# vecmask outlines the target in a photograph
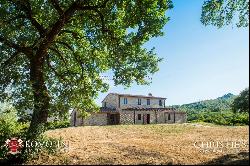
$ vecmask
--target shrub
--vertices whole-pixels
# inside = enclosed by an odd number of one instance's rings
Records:
[[[7,103],[1,103],[0,112],[0,143],[1,141],[0,150],[0,158],[1,158],[5,159],[7,154],[8,149],[4,145],[6,140],[11,138],[13,137],[22,138],[27,130],[29,125],[28,123],[18,123],[17,111],[15,109],[11,104]]]
[[[11,104],[7,103],[0,103],[0,144],[1,142],[0,149],[0,160],[2,160],[8,164],[15,164],[23,162],[22,158],[23,159],[33,159],[39,156],[40,153],[52,154],[58,152],[58,148],[57,144],[53,144],[49,146],[41,146],[43,147],[31,146],[27,148],[26,147],[26,152],[22,154],[18,154],[14,155],[8,154],[9,149],[5,146],[5,141],[14,137],[19,138],[23,140],[25,140],[25,135],[28,129],[29,125],[29,123],[20,122],[20,119],[18,119],[17,111],[15,109]],[[68,127],[70,125],[69,121],[54,121],[56,122],[51,122],[47,123],[47,129],[52,129]],[[41,142],[60,142],[63,140],[59,139],[49,138],[43,135],[41,135],[34,141]]]
[[[202,112],[197,112],[194,117],[194,115],[193,115],[190,121],[193,122],[205,122],[212,123],[220,125],[249,125],[249,113],[233,113],[233,111],[229,110],[225,110],[227,111],[214,112],[210,111]]]
[[[46,128],[49,130],[50,129],[65,128],[70,126],[70,122],[65,120],[63,121],[59,121],[49,122],[46,124]]]

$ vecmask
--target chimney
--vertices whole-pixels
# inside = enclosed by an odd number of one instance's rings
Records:
[[[148,96],[152,96],[152,93],[149,93]]]

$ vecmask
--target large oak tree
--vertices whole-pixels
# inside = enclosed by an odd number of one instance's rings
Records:
[[[167,0],[1,0],[0,5],[0,63],[1,67],[0,76],[0,92],[2,100],[9,96],[13,101],[19,111],[28,109],[33,110],[32,118],[28,134],[27,139],[36,138],[43,130],[43,124],[45,123],[50,112],[70,110],[68,108],[76,108],[83,111],[95,109],[94,99],[100,91],[106,91],[108,86],[99,75],[107,71],[112,71],[115,84],[120,84],[128,86],[135,81],[139,84],[146,84],[151,81],[146,78],[158,70],[157,64],[161,59],[157,57],[153,51],[143,48],[143,44],[151,38],[163,35],[162,29],[169,19],[165,14],[166,10],[172,7],[171,1]]]

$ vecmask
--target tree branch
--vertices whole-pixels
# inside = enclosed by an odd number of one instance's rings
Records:
[[[80,59],[82,58],[78,58],[74,52],[73,48],[67,43],[65,42],[56,41],[58,42],[54,42],[60,44],[71,50],[73,54],[75,60],[79,65],[81,69],[81,78],[83,76],[84,70],[84,64],[82,60]],[[66,66],[67,68],[67,65]]]
[[[38,22],[33,16],[33,15],[30,3],[28,0],[24,2],[22,1],[15,0],[11,0],[11,1],[22,9],[26,14],[26,18],[30,20],[32,25],[36,28],[41,36],[44,36],[46,32],[46,29],[39,23]]]
[[[104,16],[98,9],[93,10],[97,13],[100,18],[101,22],[101,28],[103,33],[108,33],[110,36],[112,40],[116,40],[119,39],[115,37],[114,32],[109,29],[105,27],[105,23]],[[92,19],[91,17],[90,19]]]
[[[49,49],[58,55],[60,59],[64,62],[65,66],[67,66],[68,65],[64,57],[63,56],[57,49],[50,47]]]
[[[100,8],[105,8],[107,3],[110,0],[105,0],[103,4],[102,5],[90,6],[86,6],[84,5],[82,0],[78,0],[78,1],[73,2],[69,8],[61,15],[52,27],[51,29],[46,35],[41,42],[42,43],[39,48],[37,56],[46,56],[46,50],[55,39],[56,37],[60,32],[64,26],[69,20],[74,13],[78,10],[94,10]]]
[[[54,39],[56,35],[58,35],[63,27],[74,13],[77,10],[95,10],[101,8],[105,8],[107,3],[110,0],[105,0],[102,5],[89,6],[85,6],[81,0],[79,0],[75,2],[65,11],[54,25],[51,30],[46,36],[47,36],[48,43],[52,42]]]
[[[4,38],[0,36],[0,42],[2,42],[9,47],[13,48],[17,50],[21,48],[20,46],[12,42],[11,42]]]
[[[101,8],[105,8],[109,0],[105,0],[101,5],[89,6],[85,6],[84,2],[80,0],[78,0],[77,2],[76,0],[77,6],[77,10],[92,10]]]
[[[29,47],[27,47],[21,46],[12,42],[8,40],[3,37],[0,36],[0,42],[4,43],[5,45],[16,50],[16,51],[21,52],[25,54],[29,57],[30,57],[32,53],[32,49]]]
[[[63,13],[63,11],[59,4],[58,0],[49,0],[50,2],[57,11],[59,14],[60,15],[64,14]]]
[[[99,15],[101,22],[102,31],[103,33],[108,32],[109,32],[108,28],[107,30],[105,26],[104,16],[100,11],[96,10],[94,11]]]
[[[13,59],[17,57],[20,52],[17,51],[15,52],[4,62],[3,62],[1,66],[3,66],[1,68],[3,69],[10,64]]]
[[[23,19],[27,18],[25,15],[21,14],[20,15],[16,15],[16,16],[8,20],[2,22],[10,24],[11,22],[16,20],[19,19],[23,18]]]
[[[54,42],[60,44],[64,46],[73,52],[74,52],[74,50],[68,43],[60,41],[58,41]]]
[[[79,65],[81,69],[81,78],[83,78],[84,70],[85,65],[81,59],[82,58],[79,58],[75,55],[77,54],[73,54],[75,60]]]
[[[46,59],[47,63],[47,65],[54,73],[58,78],[66,82],[68,81],[62,74],[58,73],[54,67],[52,67],[52,65],[50,63],[49,58],[49,54]]]

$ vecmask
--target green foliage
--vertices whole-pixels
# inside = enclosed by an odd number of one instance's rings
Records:
[[[249,112],[249,88],[246,88],[246,89],[242,91],[238,97],[236,98],[235,99],[232,104],[232,108],[234,112]]]
[[[65,128],[70,126],[70,122],[65,120],[66,121],[59,121],[49,122],[46,124],[46,128],[49,129],[50,129]]]
[[[21,157],[21,162],[16,163],[19,164],[26,161],[26,162],[29,160],[34,160],[39,159],[40,156],[44,154],[45,155],[54,155],[65,148],[62,143],[63,141],[61,137],[60,139],[48,137],[44,135],[39,135],[36,139],[31,141],[27,141],[27,147]],[[10,158],[8,161],[8,162],[10,161],[11,162]],[[24,159],[26,160],[23,160]]]
[[[7,103],[0,103],[0,155],[0,159],[8,160],[6,161],[9,162],[14,162],[21,156],[19,155],[9,155],[6,153],[10,150],[5,146],[4,145],[6,140],[14,137],[23,139],[24,141],[25,135],[27,131],[29,126],[28,123],[23,123],[18,121],[17,111],[15,109],[12,105],[6,102]],[[48,154],[53,154],[59,151],[57,142],[62,142],[62,139],[49,138],[43,135],[40,135],[35,141],[43,143],[48,142],[52,142],[55,144],[51,144],[40,146],[31,146],[26,149],[26,153],[24,153],[22,157],[26,156],[31,159],[32,158],[36,158],[39,153],[44,152]],[[51,122],[48,124],[48,128],[51,129],[67,127],[69,126],[69,122],[67,121],[58,121],[56,122]]]
[[[174,106],[184,111],[192,112],[201,111],[209,111],[216,112],[225,110],[229,110],[231,109],[231,105],[235,97],[235,95],[228,93],[223,96],[216,99],[208,100],[201,101],[188,104],[186,104],[179,106]]]
[[[85,1],[79,0],[45,1],[41,0],[33,1],[12,1],[2,0],[0,3],[0,62],[1,66],[0,75],[0,99],[4,99],[8,95],[15,101],[15,105],[18,111],[30,109],[33,110],[34,102],[40,102],[34,104],[40,109],[48,98],[49,100],[49,112],[67,112],[71,107],[82,111],[98,109],[94,101],[99,92],[104,92],[108,90],[108,84],[104,82],[100,76],[104,73],[111,71],[113,79],[116,85],[121,84],[129,87],[133,82],[140,84],[149,84],[151,75],[158,71],[158,63],[162,60],[154,54],[154,49],[148,50],[142,47],[151,38],[163,35],[162,29],[169,19],[165,14],[167,10],[172,8],[172,4],[170,0],[149,0],[137,1],[125,0],[121,1],[111,0],[97,0]],[[39,71],[40,76],[35,76],[31,78],[30,74],[32,70]],[[35,101],[33,95],[38,93],[42,99]],[[41,80],[41,84],[47,86],[33,86]]]
[[[234,95],[230,93],[223,96],[213,100],[206,100],[194,103],[181,105],[182,106],[174,106],[181,111],[185,111],[187,114],[187,120],[190,122],[205,122],[212,123],[220,125],[249,125],[249,114],[248,112],[242,113],[234,113],[231,108],[232,103],[239,97],[234,96]]]
[[[249,125],[249,114],[247,113],[234,113],[230,110],[226,111],[220,112],[215,112],[207,111],[201,112],[189,113],[189,121],[192,122],[205,122],[212,123],[220,125]]]
[[[0,103],[0,158],[6,158],[6,154],[8,150],[5,146],[3,146],[5,142],[7,139],[11,139],[13,137],[22,138],[27,130],[29,125],[26,123],[19,123],[18,121],[17,112],[11,104],[7,103]]]
[[[212,25],[216,26],[220,28],[225,25],[234,24],[236,24],[238,28],[239,27],[248,27],[249,25],[249,1],[247,0],[206,0],[203,5],[202,10],[201,20],[202,24],[207,25]]]

